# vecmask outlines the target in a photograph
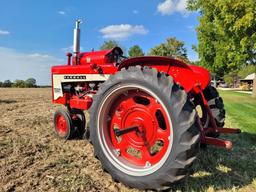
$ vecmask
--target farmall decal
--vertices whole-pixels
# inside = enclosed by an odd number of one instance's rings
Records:
[[[82,75],[77,76],[71,75],[66,75],[65,74],[64,79],[86,79],[86,76],[80,76]]]
[[[83,82],[106,81],[109,77],[111,75],[107,74],[70,74],[53,74],[53,78],[54,96],[54,100],[58,99],[59,97],[63,97],[62,83],[69,82]]]

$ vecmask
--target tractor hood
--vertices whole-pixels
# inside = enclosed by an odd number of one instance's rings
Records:
[[[123,52],[121,48],[119,47],[114,47],[114,48],[110,50],[106,50],[96,51],[80,53],[79,55],[80,65],[94,64],[101,65],[108,63],[115,63],[118,56],[122,56],[123,54]]]

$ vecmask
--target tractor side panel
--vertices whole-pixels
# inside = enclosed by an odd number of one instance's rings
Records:
[[[63,92],[63,84],[66,83],[72,83],[93,82],[103,82],[107,80],[111,74],[114,74],[117,70],[118,69],[111,64],[104,64],[106,65],[101,65],[97,68],[93,68],[89,65],[85,65],[81,66],[82,65],[71,66],[65,65],[67,66],[56,66],[52,67],[51,71],[52,73],[52,102],[62,104],[66,104],[67,101],[70,100],[70,104],[72,104],[72,99],[68,95]],[[80,103],[79,104],[78,99],[73,99],[77,101],[75,102],[77,103],[73,102],[73,106],[74,104],[78,105],[76,106],[78,109],[80,104],[82,105],[80,106],[86,106],[82,103]],[[88,101],[83,101],[86,102]]]

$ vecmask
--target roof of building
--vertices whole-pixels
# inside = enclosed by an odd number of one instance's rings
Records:
[[[244,80],[254,80],[256,77],[256,73],[251,73],[253,74],[249,74]]]

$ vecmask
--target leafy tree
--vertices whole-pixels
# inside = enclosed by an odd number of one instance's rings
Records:
[[[247,65],[247,66],[239,70],[238,75],[242,78],[244,78],[250,74],[255,73],[256,73],[256,66],[254,65]]]
[[[3,87],[3,82],[0,81],[0,87]]]
[[[28,78],[25,82],[26,87],[36,87],[36,79],[32,78]]]
[[[13,87],[24,88],[26,87],[26,84],[24,80],[15,80],[12,85]]]
[[[197,29],[198,47],[195,49],[199,52],[200,64],[210,69],[211,71],[220,75],[226,74],[234,70],[239,69],[249,64],[255,65],[256,63],[256,15],[256,11],[255,0],[248,0],[244,1],[238,0],[196,0],[188,0],[188,9],[193,10],[199,10],[201,15],[199,18],[200,23]]]
[[[159,45],[155,47],[150,50],[149,55],[166,56],[170,57],[174,57],[185,61],[188,61],[187,55],[187,51],[185,47],[184,46],[184,42],[182,41],[177,40],[175,37],[169,37],[171,38],[167,38],[166,42]]]
[[[12,83],[10,80],[5,80],[3,83],[3,87],[11,87]]]
[[[109,50],[115,47],[120,47],[123,51],[124,55],[126,51],[126,48],[119,44],[117,41],[113,40],[108,40],[110,41],[104,41],[104,43],[100,46],[100,50]]]
[[[229,74],[224,75],[224,81],[229,85],[235,85],[238,81],[239,83],[239,76],[236,74],[238,74],[237,70],[235,70],[228,73]]]
[[[100,46],[100,50],[108,50],[113,48],[119,46],[118,42],[117,42],[113,40],[108,40],[110,41],[104,41],[104,43]]]
[[[228,75],[224,75],[224,79],[225,83],[227,83],[229,85],[233,84],[233,77],[231,75],[227,74]]]
[[[130,48],[128,52],[129,57],[135,57],[144,56],[143,50],[142,50],[140,46],[136,45],[135,45],[131,47]]]

